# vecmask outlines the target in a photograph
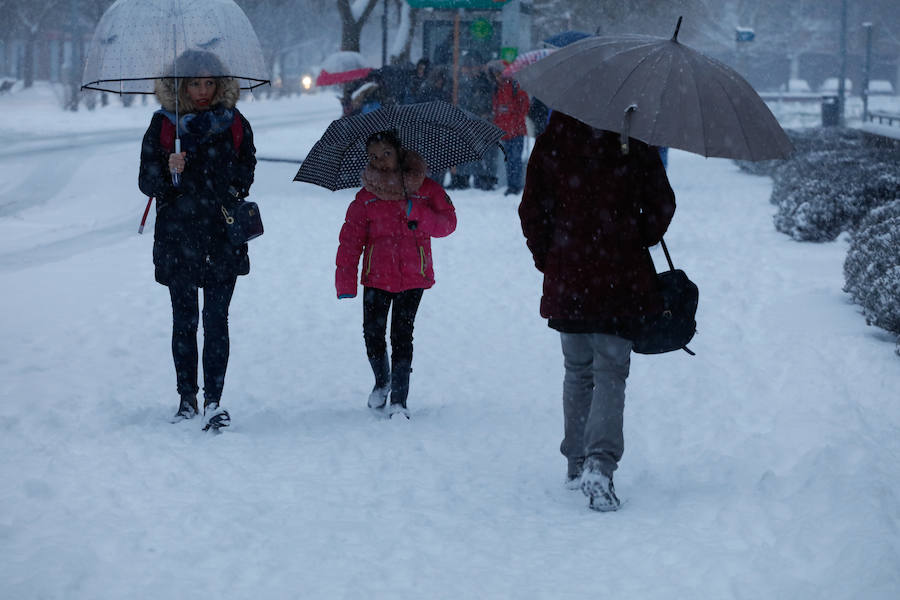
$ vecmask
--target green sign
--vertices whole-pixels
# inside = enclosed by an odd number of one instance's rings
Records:
[[[407,0],[408,4],[414,8],[432,8],[446,10],[464,9],[473,10],[498,10],[511,0]]]
[[[500,58],[505,61],[510,62],[514,61],[518,55],[518,47],[502,47],[500,51]]]
[[[470,26],[470,33],[473,39],[483,40],[491,38],[494,30],[492,24],[488,19],[480,18],[473,21]]]

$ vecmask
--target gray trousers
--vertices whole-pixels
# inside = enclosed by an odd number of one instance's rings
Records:
[[[623,419],[625,395],[625,384],[630,368],[632,341],[616,336],[596,333],[577,334],[560,333],[565,369],[563,392],[564,427],[565,435],[559,450],[571,462],[591,456],[600,460],[603,472],[611,476],[624,452]]]

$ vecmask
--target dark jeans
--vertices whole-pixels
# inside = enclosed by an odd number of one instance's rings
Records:
[[[365,287],[363,298],[363,330],[367,356],[371,359],[385,356],[387,352],[385,335],[387,327],[387,316],[392,304],[390,333],[391,347],[391,364],[411,363],[413,352],[413,330],[416,313],[423,294],[424,289],[413,289],[395,293],[388,292],[375,288]]]
[[[523,169],[522,154],[524,146],[524,136],[520,136],[511,139],[500,141],[506,154],[506,164],[507,186],[510,190],[521,191],[523,187]]]
[[[203,287],[203,308],[202,312],[204,339],[203,354],[204,397],[209,400],[220,400],[222,393],[229,354],[228,311],[235,285],[236,279]],[[179,394],[196,394],[198,390],[198,350],[197,341],[198,319],[198,286],[173,284],[169,286],[173,315],[172,349],[177,379],[177,390]]]

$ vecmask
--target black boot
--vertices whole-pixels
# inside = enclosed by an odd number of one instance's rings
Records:
[[[375,384],[368,398],[368,406],[372,409],[382,409],[386,403],[391,387],[391,374],[389,362],[387,354],[383,356],[369,359],[375,378]]]
[[[207,422],[202,431],[211,431],[218,434],[219,430],[230,425],[230,416],[227,411],[219,407],[219,400],[207,398],[204,404],[204,415]]]
[[[409,382],[411,370],[411,362],[407,361],[395,361],[391,370],[391,385],[389,415],[392,419],[396,414],[409,419],[409,412],[407,409],[407,400],[409,389]]]
[[[198,403],[196,394],[182,394],[180,398],[180,404],[178,410],[172,419],[172,423],[177,423],[184,420],[191,419],[198,415]]]

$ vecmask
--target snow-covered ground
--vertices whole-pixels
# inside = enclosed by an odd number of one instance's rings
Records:
[[[292,180],[297,164],[261,161],[252,195],[262,208],[267,234],[251,243],[252,272],[239,281],[231,312],[232,353],[223,401],[234,425],[220,437],[202,434],[196,422],[169,425],[176,403],[167,291],[152,280],[151,236],[135,234],[145,200],[136,188],[139,145],[152,105],[64,114],[39,90],[28,96],[1,96],[0,273],[0,597],[20,599],[297,598],[690,598],[895,599],[900,593],[900,367],[891,336],[868,326],[841,289],[846,238],[830,244],[798,244],[773,230],[769,179],[744,175],[729,161],[671,152],[669,173],[679,203],[667,241],[675,261],[700,285],[696,358],[683,353],[633,357],[626,404],[626,452],[615,480],[624,508],[615,514],[592,513],[581,493],[564,490],[565,461],[560,454],[562,362],[558,337],[537,314],[541,283],[519,231],[516,198],[478,191],[453,192],[460,222],[456,234],[433,243],[438,284],[425,294],[417,322],[410,422],[376,421],[365,408],[371,377],[363,348],[360,299],[336,301],[332,277],[337,235],[353,190],[334,193]],[[333,96],[321,94],[289,100],[241,104],[255,129],[259,155],[301,159],[339,110]]]

